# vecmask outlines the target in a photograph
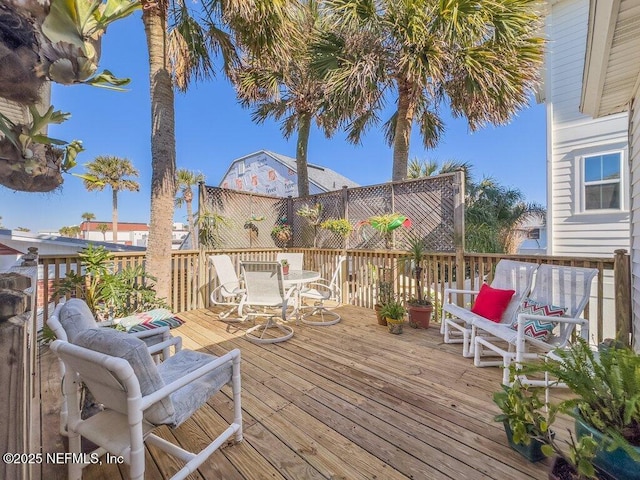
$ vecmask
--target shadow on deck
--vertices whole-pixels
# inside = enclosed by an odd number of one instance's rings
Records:
[[[403,335],[390,335],[386,328],[376,324],[375,314],[371,310],[345,305],[340,310],[343,320],[337,325],[326,327],[294,325],[295,335],[287,342],[271,345],[255,345],[242,338],[244,325],[220,323],[212,310],[200,310],[179,314],[187,322],[173,333],[182,335],[185,348],[220,354],[237,347],[242,351],[242,396],[244,420],[244,440],[241,444],[224,446],[188,478],[201,479],[356,479],[547,479],[548,460],[533,465],[508,447],[502,426],[492,421],[498,411],[491,399],[491,393],[499,388],[501,372],[498,368],[475,369],[471,359],[461,358],[459,345],[444,345],[437,324],[424,331],[406,327]],[[213,396],[208,405],[178,429],[159,429],[163,437],[176,439],[188,448],[199,448],[225,428],[225,420],[232,417],[230,389],[225,387],[224,394]],[[43,347],[40,356],[43,429],[43,452],[65,452],[64,442],[58,431],[59,422],[60,380],[57,361],[47,347]],[[147,453],[147,479],[167,478],[178,470],[177,462],[151,447]],[[127,465],[103,464],[87,467],[84,480],[128,478]],[[66,465],[44,464],[42,479],[66,479]]]

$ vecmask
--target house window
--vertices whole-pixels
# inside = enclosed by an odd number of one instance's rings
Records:
[[[584,211],[621,209],[621,176],[622,156],[620,152],[589,156],[584,157],[583,185]]]

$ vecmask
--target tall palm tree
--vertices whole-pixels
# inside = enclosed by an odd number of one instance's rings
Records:
[[[180,195],[176,197],[175,202],[176,206],[179,208],[186,204],[187,214],[187,219],[189,227],[189,233],[192,240],[193,248],[198,249],[198,243],[195,234],[195,228],[192,208],[193,196],[193,187],[204,181],[206,177],[200,172],[195,172],[185,169],[177,169],[177,184]]]
[[[84,237],[86,240],[88,236],[89,226],[89,222],[90,222],[96,218],[94,214],[90,212],[84,212],[81,216],[81,218],[88,224],[86,224]]]
[[[309,184],[307,156],[310,131],[314,121],[324,132],[327,137],[332,136],[336,129],[369,106],[358,105],[357,98],[342,99],[337,97],[326,81],[316,71],[310,45],[319,40],[321,32],[326,31],[319,2],[312,0],[291,5],[286,11],[279,28],[281,39],[276,48],[261,48],[258,55],[244,55],[240,65],[231,77],[243,107],[253,107],[252,119],[260,124],[270,117],[281,122],[281,130],[285,138],[297,135],[296,156],[298,195],[304,197],[309,195]],[[241,35],[240,46],[246,36]]]
[[[152,167],[150,227],[145,266],[148,274],[156,278],[156,291],[159,298],[168,298],[170,293],[171,249],[173,215],[176,186],[175,120],[173,82],[182,91],[186,90],[191,80],[210,77],[215,73],[210,53],[220,51],[227,66],[234,58],[234,49],[229,34],[218,24],[228,15],[233,15],[236,22],[252,33],[255,43],[262,43],[276,41],[270,34],[270,22],[262,22],[272,16],[272,11],[279,9],[288,0],[252,0],[240,2],[220,2],[216,0],[207,0],[202,5],[199,19],[194,18],[188,8],[188,3],[180,0],[142,0],[143,11],[142,18],[145,30],[149,59],[151,114],[151,145]],[[223,6],[230,10],[223,12]]]
[[[528,96],[537,82],[543,57],[543,40],[537,35],[540,24],[539,2],[535,0],[498,0],[487,2],[464,0],[376,0],[327,0],[335,30],[316,45],[316,66],[323,71],[334,90],[350,92],[352,96],[368,96],[379,108],[387,99],[396,98],[396,110],[384,126],[386,139],[393,148],[393,181],[406,178],[410,139],[413,123],[417,123],[425,148],[435,147],[445,127],[438,112],[443,108],[450,108],[454,117],[466,117],[472,132],[486,124],[506,124],[515,112],[526,105]],[[350,135],[358,138],[373,121],[366,116],[351,125]],[[360,54],[347,57],[349,49],[359,49]]]
[[[83,181],[85,188],[89,191],[97,190],[102,191],[107,186],[111,187],[112,191],[112,219],[113,241],[117,244],[118,202],[118,192],[123,190],[134,191],[139,191],[139,183],[129,177],[139,177],[138,171],[129,160],[113,156],[98,156],[91,162],[85,165],[87,169],[87,176]]]

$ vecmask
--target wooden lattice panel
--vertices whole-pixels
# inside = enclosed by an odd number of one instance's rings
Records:
[[[421,179],[334,191],[302,198],[279,198],[222,189],[217,187],[204,187],[212,211],[226,218],[229,224],[220,230],[221,248],[257,248],[286,247],[271,237],[272,226],[283,222],[292,226],[293,238],[288,246],[297,248],[314,247],[322,248],[383,249],[387,247],[384,237],[377,231],[363,222],[374,216],[398,212],[412,220],[411,229],[399,228],[393,231],[391,245],[397,249],[406,249],[408,238],[414,235],[423,239],[429,251],[448,252],[455,251],[455,210],[459,195],[455,175],[451,174]],[[320,220],[346,218],[354,227],[361,225],[345,242],[340,236],[319,227],[314,229],[306,218],[295,213],[305,205],[312,206],[319,203],[323,206]],[[264,220],[254,220],[263,216]]]
[[[270,197],[214,187],[206,187],[206,194],[210,207],[214,213],[221,215],[224,219],[224,223],[219,231],[220,248],[273,248],[281,246],[271,235],[272,228],[286,216],[286,199],[275,197]]]

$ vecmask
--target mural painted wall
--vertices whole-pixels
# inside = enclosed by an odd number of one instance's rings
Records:
[[[220,183],[220,187],[243,191],[283,197],[291,196],[296,197],[298,193],[297,184],[297,175],[294,170],[265,153],[259,153],[234,162],[226,175]],[[324,192],[316,185],[310,182],[310,195]]]

